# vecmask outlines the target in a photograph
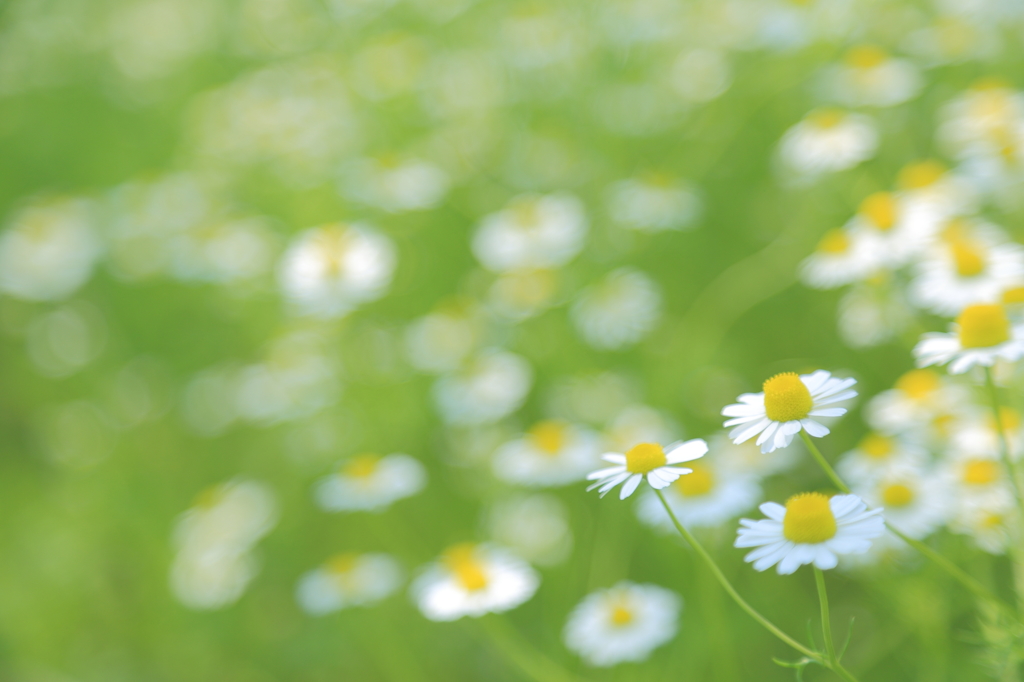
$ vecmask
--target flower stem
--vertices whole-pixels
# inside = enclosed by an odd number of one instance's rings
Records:
[[[696,551],[728,594],[747,614],[782,641],[803,655],[817,662],[825,664],[824,660],[820,654],[803,645],[785,633],[759,613],[742,598],[724,575],[710,555],[689,531],[681,524],[660,490],[654,490],[658,496],[677,530],[691,547]]]
[[[830,615],[823,571],[815,566],[814,570],[821,611],[822,631],[829,663],[829,667],[841,677],[849,682],[857,682],[856,678],[842,666],[836,652],[831,630]]]
[[[985,367],[984,370],[986,387],[988,391],[996,429],[1000,445],[1000,455],[1013,489],[1016,500],[1023,520],[1024,520],[1024,495],[1022,495],[1017,469],[1011,458],[1008,441],[1003,423],[997,390],[990,367]]]
[[[489,615],[479,619],[480,624],[489,637],[492,643],[505,657],[519,668],[531,679],[537,682],[578,682],[578,678],[538,651],[536,651],[515,632],[508,625],[499,615]]]
[[[828,462],[813,442],[808,434],[802,428],[799,433],[808,449],[831,480],[834,485],[842,492],[846,494],[850,494],[850,489],[842,480]]]

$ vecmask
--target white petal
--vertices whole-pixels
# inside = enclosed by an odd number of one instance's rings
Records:
[[[620,500],[623,500],[630,496],[637,488],[643,479],[643,474],[635,474],[624,483],[620,492]]]
[[[830,432],[828,428],[811,419],[804,419],[800,423],[810,436],[819,438],[828,435]]]
[[[737,428],[730,432],[729,436],[733,439],[734,443],[738,444],[743,443],[773,423],[769,419],[764,419],[751,426]]]
[[[601,454],[601,459],[608,462],[620,465],[626,465],[626,458],[624,454],[618,453],[610,453]]]
[[[676,447],[666,454],[667,463],[674,464],[691,461],[700,458],[709,451],[708,444],[702,439],[695,439],[685,442]]]
[[[784,506],[774,502],[765,502],[758,507],[760,511],[770,518],[781,523],[784,519],[786,510]]]

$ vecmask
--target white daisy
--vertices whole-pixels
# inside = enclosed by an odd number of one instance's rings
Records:
[[[878,269],[878,259],[875,254],[876,240],[872,240],[865,231],[852,231],[841,228],[834,228],[824,234],[814,252],[801,263],[800,269],[801,279],[809,286],[820,289],[829,289],[845,285],[868,278]]]
[[[483,351],[468,360],[462,368],[455,372],[441,376],[433,386],[433,395],[436,406],[446,422],[455,425],[474,425],[491,423],[499,420],[518,409],[525,399],[532,385],[533,375],[531,366],[521,356],[501,350],[492,349]]]
[[[382,511],[396,501],[413,495],[424,489],[426,482],[426,470],[420,462],[406,454],[393,454],[382,457],[371,454],[360,454],[342,463],[334,473],[320,480],[315,487],[315,497],[320,507],[327,511]]]
[[[843,455],[836,466],[843,479],[853,484],[865,484],[876,481],[895,469],[923,466],[928,459],[928,452],[915,443],[906,439],[884,435],[872,432],[865,435],[856,447]]]
[[[984,455],[993,452],[998,452],[1001,446],[996,423],[990,410],[982,410],[968,415],[952,424],[948,441],[953,451],[962,454]],[[1024,431],[1020,412],[1010,406],[1000,406],[999,411],[1001,425],[1007,440],[1010,456],[1015,460],[1020,456],[1024,442]]]
[[[282,258],[279,268],[279,281],[284,294],[303,313],[326,318],[343,316],[359,305],[380,298],[390,284],[396,261],[395,249],[391,240],[364,224],[336,224],[306,230],[297,236]]]
[[[515,497],[498,502],[492,508],[488,516],[488,530],[495,541],[513,550],[520,556],[534,564],[548,566],[559,564],[570,556],[573,545],[573,536],[566,507],[556,496],[542,493]]]
[[[855,285],[844,294],[838,305],[837,330],[845,343],[853,348],[862,348],[880,345],[898,337],[914,319],[914,311],[905,299],[902,286],[895,286],[885,274]]]
[[[999,358],[1013,363],[1024,356],[1024,326],[1012,326],[1002,306],[997,304],[968,305],[960,314],[950,333],[931,332],[924,335],[912,351],[919,366],[924,367],[937,364],[949,364],[948,371],[952,374],[961,374],[976,366],[992,367]]]
[[[324,615],[347,607],[368,605],[384,599],[397,589],[401,581],[402,571],[395,559],[386,554],[340,554],[333,557],[321,566],[303,575],[296,586],[296,598],[302,609],[311,615]]]
[[[933,369],[923,368],[906,371],[895,383],[894,388],[878,394],[869,401],[866,407],[866,419],[873,429],[885,434],[912,433],[927,441],[930,434],[947,437],[946,427],[970,402],[969,391],[964,387],[949,380]]]
[[[606,667],[628,661],[641,661],[647,658],[654,649],[670,641],[677,633],[679,613],[682,607],[682,600],[676,593],[655,585],[634,583],[623,581],[610,588],[591,593],[572,610],[562,636],[567,647],[579,655],[588,665]]]
[[[643,177],[618,181],[608,188],[608,210],[612,220],[626,228],[644,232],[658,232],[668,230],[677,230],[691,227],[701,210],[700,196],[688,184],[660,174],[650,174]]]
[[[706,442],[700,438],[669,446],[668,453],[657,443],[642,443],[634,446],[624,454],[618,453],[605,453],[601,458],[616,465],[589,474],[586,479],[597,481],[588,487],[588,491],[597,488],[602,497],[619,484],[623,484],[620,494],[620,499],[624,499],[635,491],[645,476],[652,487],[656,489],[662,489],[674,482],[679,476],[691,473],[692,469],[675,465],[694,460],[703,456],[708,450]]]
[[[906,210],[912,212],[923,212],[938,220],[946,220],[958,215],[966,215],[975,211],[977,203],[976,191],[965,179],[949,171],[944,164],[933,159],[911,162],[901,169],[897,178],[897,185]]]
[[[581,201],[570,194],[558,193],[544,196],[525,195],[515,198],[505,209],[485,217],[472,242],[472,249],[479,261],[489,270],[499,272],[528,268],[556,268],[573,259],[583,247],[588,228]]]
[[[875,155],[878,144],[878,134],[876,126],[871,119],[860,114],[850,114],[836,109],[823,109],[812,112],[786,132],[779,143],[779,157],[785,169],[804,179],[812,179],[820,174],[840,171],[853,167]]]
[[[896,269],[906,264],[923,251],[938,229],[940,222],[937,211],[931,210],[926,205],[910,201],[903,194],[887,192],[874,192],[862,200],[856,213],[847,225],[847,229],[866,243],[863,249],[864,255],[872,267],[872,271],[879,269]]]
[[[952,531],[970,536],[976,545],[984,551],[996,555],[1005,554],[1007,550],[1018,537],[1019,522],[1013,492],[1007,487],[998,487],[983,495],[972,495],[958,501],[955,512],[949,522],[949,526]]]
[[[586,429],[556,420],[548,420],[537,423],[523,436],[501,446],[494,455],[493,469],[496,476],[510,483],[532,486],[559,486],[584,479],[598,462],[599,442],[597,435]]]
[[[411,322],[406,330],[405,340],[409,361],[419,371],[434,373],[456,370],[482,339],[483,326],[481,317],[473,302],[455,301]]]
[[[385,155],[385,157],[359,159],[342,166],[340,188],[343,194],[356,200],[394,213],[431,209],[441,204],[449,187],[449,178],[445,172],[432,163],[417,159],[402,159]]]
[[[891,469],[881,477],[872,482],[854,486],[854,491],[862,496],[865,502],[872,507],[884,507],[884,517],[904,534],[919,541],[930,535],[945,523],[953,506],[949,504],[950,489],[943,477],[925,471],[920,465],[906,464]]]
[[[490,612],[499,613],[512,609],[526,601],[534,594],[539,584],[539,576],[526,562],[506,551],[492,546],[465,543],[449,548],[438,562],[427,567],[411,585],[411,594],[424,616],[433,621],[452,621],[465,616],[478,617]]]
[[[804,430],[812,437],[823,437],[830,431],[812,417],[837,417],[846,413],[846,408],[828,406],[855,397],[858,392],[848,389],[857,382],[854,378],[838,379],[823,369],[810,374],[801,376],[791,372],[776,375],[765,381],[761,393],[739,395],[740,403],[727,406],[722,411],[723,416],[732,417],[723,424],[727,427],[736,426],[729,434],[737,445],[759,434],[757,441],[764,454],[788,446],[799,431]]]
[[[913,97],[921,89],[922,81],[918,68],[911,62],[892,57],[876,45],[859,45],[848,50],[842,64],[826,71],[826,77],[830,91],[836,100],[847,106],[871,106],[886,107],[896,105]]]
[[[881,508],[870,509],[857,495],[838,495],[831,498],[821,493],[803,493],[790,498],[784,506],[771,502],[761,504],[760,509],[769,518],[755,521],[743,518],[734,546],[741,548],[758,548],[744,556],[746,562],[753,562],[754,570],[763,571],[778,563],[777,572],[784,575],[794,573],[799,566],[812,563],[819,569],[833,569],[838,563],[837,555],[864,553],[871,547],[871,540],[881,535],[885,529]]]
[[[537,315],[550,307],[555,300],[559,290],[559,278],[557,270],[532,268],[511,271],[500,274],[490,288],[488,299],[490,309],[500,316],[510,320],[519,321]]]
[[[571,316],[577,330],[588,344],[600,350],[615,350],[635,344],[645,337],[657,324],[661,313],[661,295],[658,287],[646,274],[631,268],[620,268],[610,273],[601,280],[586,289],[572,307]]]
[[[671,485],[663,489],[664,497],[681,523],[688,527],[715,527],[751,508],[761,497],[761,488],[754,476],[750,475],[723,476],[723,471],[711,458],[705,463],[694,462],[690,465],[691,473],[680,477]],[[649,491],[641,499],[637,507],[637,515],[644,523],[668,532],[674,532],[674,525],[657,495]]]

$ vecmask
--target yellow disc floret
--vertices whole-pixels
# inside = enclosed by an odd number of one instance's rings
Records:
[[[835,517],[831,509],[828,495],[813,492],[795,495],[787,501],[785,515],[783,521],[783,534],[785,538],[795,543],[817,544],[836,536],[837,528]]]
[[[985,348],[997,346],[1011,339],[1011,330],[1010,323],[1002,306],[997,304],[979,304],[970,306],[964,309],[956,320],[959,330],[959,340],[963,348]]]
[[[609,617],[611,624],[616,627],[623,627],[630,624],[634,619],[634,614],[627,606],[620,602],[612,607]]]
[[[453,575],[458,583],[467,591],[474,592],[486,588],[488,584],[488,579],[485,567],[477,555],[476,546],[471,543],[462,543],[449,548],[443,555],[442,562]]]
[[[667,464],[667,460],[664,451],[660,445],[653,443],[641,443],[630,449],[626,454],[626,469],[631,473],[638,474],[645,474],[651,471]]]
[[[837,127],[844,120],[845,116],[842,110],[831,108],[821,108],[810,113],[807,118],[812,125],[821,129],[829,129]]]
[[[766,414],[769,419],[779,422],[786,422],[806,418],[813,406],[813,400],[809,390],[796,373],[791,372],[775,375],[764,382],[763,386]]]
[[[1001,297],[1004,304],[1015,305],[1024,304],[1024,286],[1020,286],[1014,287],[1004,290]]]
[[[885,51],[879,47],[874,45],[862,45],[855,46],[848,50],[844,58],[845,63],[852,67],[862,69],[869,69],[882,65],[887,59],[887,55]]]
[[[527,435],[531,443],[539,450],[550,455],[558,454],[564,446],[567,438],[567,425],[559,420],[547,420],[538,423],[529,430]]]
[[[864,454],[873,459],[884,459],[890,456],[895,449],[893,439],[874,433],[869,433],[860,441],[859,448]]]
[[[940,379],[938,373],[929,369],[913,369],[904,374],[895,382],[895,388],[914,400],[921,400],[926,398],[937,390],[940,385]]]
[[[893,194],[886,192],[876,192],[865,198],[860,204],[859,213],[867,219],[880,230],[887,231],[895,225],[897,218],[897,204]]]
[[[987,263],[985,250],[981,244],[967,237],[957,237],[949,240],[948,245],[955,269],[958,276],[966,278],[975,277],[985,272]]]
[[[836,255],[845,253],[850,250],[851,242],[845,230],[838,228],[833,228],[824,234],[818,244],[817,248],[818,252],[827,254]]]
[[[905,484],[895,483],[884,486],[881,492],[882,503],[884,507],[903,507],[908,505],[913,501],[915,496],[913,490]]]
[[[945,166],[936,160],[926,160],[906,165],[899,173],[897,181],[900,188],[909,190],[922,189],[930,186],[937,182],[946,172]]]
[[[360,479],[366,479],[373,475],[377,470],[380,457],[373,454],[360,454],[347,461],[343,466],[342,470],[345,476]]]
[[[973,459],[965,462],[962,471],[962,479],[964,483],[972,485],[986,485],[995,482],[999,477],[999,470],[997,464],[994,460],[984,459]]]
[[[692,464],[687,465],[692,469],[692,473],[681,476],[675,483],[676,490],[686,497],[699,497],[707,494],[714,488],[715,484],[714,476],[709,468],[701,465]]]

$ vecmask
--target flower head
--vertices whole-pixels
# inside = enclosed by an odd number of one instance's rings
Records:
[[[380,601],[396,590],[402,578],[402,572],[396,561],[387,554],[337,554],[319,567],[303,575],[296,588],[296,598],[303,610],[312,615],[324,615],[347,607],[367,605]]]
[[[616,465],[590,473],[586,479],[595,481],[587,490],[598,488],[602,497],[619,484],[623,484],[620,494],[620,499],[625,499],[635,491],[645,476],[652,488],[661,489],[671,484],[682,475],[690,474],[693,470],[675,465],[701,458],[709,448],[703,439],[695,439],[671,446],[666,450],[656,443],[639,443],[625,453],[605,453],[601,458]]]
[[[847,413],[845,408],[828,406],[855,397],[857,392],[849,389],[857,381],[853,378],[841,379],[832,378],[828,371],[819,370],[809,375],[798,375],[792,372],[775,375],[764,382],[762,393],[739,395],[740,403],[727,406],[722,411],[723,416],[732,417],[724,423],[726,427],[736,426],[729,434],[737,445],[759,434],[757,441],[764,453],[788,446],[796,434],[802,429],[815,438],[829,434],[829,429],[816,421],[814,417],[836,417]]]
[[[920,367],[949,363],[949,373],[960,374],[977,365],[991,367],[999,359],[1014,362],[1024,356],[1024,327],[1012,327],[1002,304],[978,304],[964,308],[950,333],[925,333],[913,352]]]
[[[426,470],[419,461],[405,454],[393,454],[382,457],[367,452],[348,459],[339,466],[336,472],[322,479],[316,486],[315,493],[317,501],[322,508],[329,511],[381,511],[396,501],[418,493],[426,485]]]

